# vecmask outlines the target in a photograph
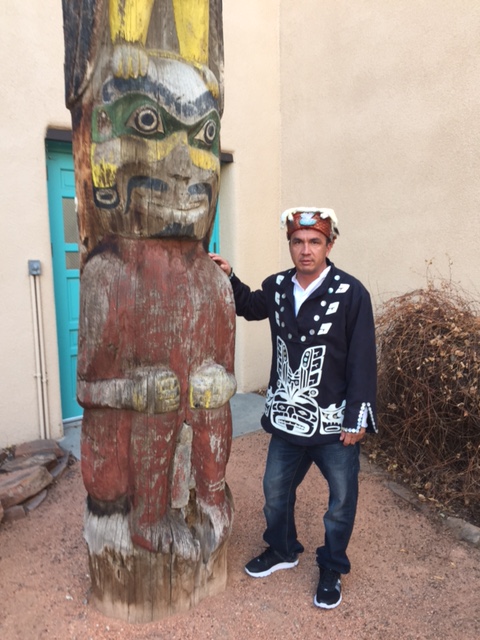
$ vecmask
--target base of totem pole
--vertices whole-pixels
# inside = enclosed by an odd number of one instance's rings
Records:
[[[91,601],[103,615],[133,623],[147,623],[189,610],[206,597],[217,595],[225,590],[227,581],[227,552],[232,523],[231,516],[219,536],[209,517],[199,517],[192,531],[184,527],[183,532],[189,532],[186,537],[173,533],[172,543],[161,551],[153,552],[132,543],[128,516],[119,513],[98,517],[87,509],[85,515],[84,537],[87,544],[92,591]],[[233,502],[227,485],[226,492],[230,515]]]
[[[105,616],[119,619],[132,623],[147,623],[189,610],[206,597],[217,595],[225,590],[227,579],[227,541],[210,558],[206,565],[202,560],[194,562],[166,554],[154,553],[135,548],[133,555],[124,557],[105,548],[103,555],[89,554],[89,564],[92,583],[92,603]]]

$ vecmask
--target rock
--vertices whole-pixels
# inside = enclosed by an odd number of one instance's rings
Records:
[[[45,452],[36,454],[30,457],[16,457],[3,463],[0,469],[0,473],[10,472],[35,466],[43,466],[47,468],[57,463],[57,456],[52,452]]]
[[[397,483],[393,482],[385,482],[386,486],[394,493],[415,508],[421,510],[421,503],[417,496],[415,495],[409,487],[403,486]]]
[[[39,506],[46,498],[48,493],[47,489],[45,489],[32,498],[22,503],[22,506],[25,510],[27,514],[29,513]]]
[[[37,466],[31,468],[15,471],[0,475],[0,500],[5,511],[10,507],[17,505],[29,498],[36,495],[52,482],[53,478],[44,466]]]
[[[67,467],[70,459],[70,454],[66,453],[63,457],[59,459],[55,467],[48,469],[54,480],[57,480],[63,473]]]
[[[54,440],[36,440],[0,450],[0,522],[21,519],[41,504],[47,496],[47,487],[60,477],[68,466],[70,459],[70,453],[66,451]]]
[[[480,528],[457,517],[446,517],[446,525],[461,539],[474,545],[475,546],[480,547]]]
[[[15,447],[15,458],[26,457],[31,457],[38,454],[49,453],[54,453],[57,458],[61,458],[66,453],[54,439],[40,439],[34,441],[20,444]]]
[[[11,522],[17,520],[22,519],[26,517],[26,511],[21,505],[15,505],[6,509],[5,509],[4,513],[3,522]]]

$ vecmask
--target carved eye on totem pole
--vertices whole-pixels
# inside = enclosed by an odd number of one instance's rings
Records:
[[[101,217],[114,214],[115,230],[132,237],[164,237],[173,236],[203,239],[208,233],[214,218],[219,185],[220,157],[219,131],[220,121],[216,99],[202,76],[196,69],[180,60],[150,56],[147,77],[128,78],[111,76],[102,83],[99,101],[95,101],[92,117],[91,165],[94,203]]]

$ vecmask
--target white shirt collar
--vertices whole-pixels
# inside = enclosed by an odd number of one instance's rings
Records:
[[[323,282],[331,269],[331,266],[327,266],[321,273],[313,282],[308,285],[306,289],[303,289],[297,280],[296,273],[292,276],[292,281],[294,284],[294,290],[293,290],[295,302],[295,314],[297,315],[302,304]]]

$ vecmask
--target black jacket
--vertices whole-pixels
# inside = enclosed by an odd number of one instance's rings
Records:
[[[272,339],[272,364],[264,414],[261,421],[264,429],[297,444],[306,445],[322,444],[338,440],[341,430],[356,432],[360,429],[363,412],[367,409],[367,431],[376,431],[376,354],[374,320],[369,293],[359,281],[327,261],[331,268],[324,281],[303,303],[296,318],[295,313],[292,278],[295,268],[273,275],[263,281],[261,289],[253,292],[234,275],[231,280],[234,294],[237,314],[251,320],[269,319]]]

